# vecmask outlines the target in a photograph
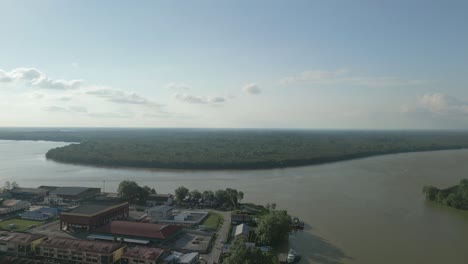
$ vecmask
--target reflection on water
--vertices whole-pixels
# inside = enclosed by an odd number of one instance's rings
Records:
[[[425,202],[421,190],[427,184],[444,187],[458,183],[461,178],[468,177],[468,150],[431,152],[391,155],[323,165],[284,169],[248,171],[171,171],[99,168],[61,164],[44,160],[44,154],[48,149],[64,145],[64,143],[0,141],[0,182],[16,180],[21,186],[60,185],[75,185],[105,187],[106,191],[115,191],[120,180],[129,179],[154,188],[160,193],[171,192],[180,185],[193,189],[205,190],[230,187],[243,190],[247,201],[265,204],[275,202],[279,208],[285,208],[308,224],[306,230],[292,234],[290,244],[303,257],[300,263],[319,263],[326,264],[349,263],[464,263],[468,263],[468,213]]]

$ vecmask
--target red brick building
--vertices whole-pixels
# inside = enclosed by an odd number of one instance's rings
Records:
[[[129,205],[127,202],[125,203],[111,205],[107,204],[84,204],[76,208],[69,212],[62,213],[60,216],[60,228],[62,231],[65,227],[68,231],[71,228],[77,228],[81,229],[92,230],[99,227],[107,224],[114,220],[123,219],[129,217]]]

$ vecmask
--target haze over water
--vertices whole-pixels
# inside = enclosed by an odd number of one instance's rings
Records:
[[[44,155],[47,150],[67,144],[54,142],[0,141],[0,182],[16,181],[22,186],[36,187],[40,185],[87,186],[104,187],[106,191],[115,191],[119,182],[125,179],[134,180],[141,184],[156,188],[159,193],[171,192],[181,184],[191,189],[210,190],[231,187],[245,191],[245,202],[274,203],[305,221],[308,225],[305,231],[291,235],[291,245],[304,256],[301,263],[322,263],[326,264],[347,263],[453,263],[466,263],[468,259],[468,212],[426,203],[421,192],[422,187],[428,183],[442,188],[455,184],[468,175],[468,150],[430,152],[390,155],[322,165],[284,169],[249,171],[172,171],[102,168],[61,164],[45,160]]]

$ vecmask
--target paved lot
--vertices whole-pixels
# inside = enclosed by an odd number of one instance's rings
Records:
[[[28,232],[36,234],[41,234],[49,236],[63,237],[70,238],[79,238],[81,239],[85,237],[85,234],[81,234],[77,233],[73,234],[73,235],[67,232],[61,231],[60,230],[60,223],[57,219],[57,221],[51,222],[38,227],[32,229],[28,231]]]
[[[208,250],[209,244],[211,240],[212,234],[206,233],[208,234],[202,234],[202,232],[196,232],[199,234],[189,233],[186,232],[181,236],[171,243],[166,245],[177,251],[177,250],[188,251],[205,252]]]
[[[218,263],[221,255],[225,239],[227,238],[229,230],[231,220],[230,217],[231,216],[230,212],[228,212],[214,211],[216,212],[222,215],[223,215],[224,220],[221,227],[220,228],[217,233],[218,234],[213,246],[212,250],[210,254],[205,254],[201,255],[201,256],[205,263],[211,264]]]

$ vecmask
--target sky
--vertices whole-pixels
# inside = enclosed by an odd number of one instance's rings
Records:
[[[0,2],[0,126],[7,127],[195,127],[220,128],[384,129],[468,129],[468,2],[419,0],[345,1],[224,0],[108,1],[15,0]]]

